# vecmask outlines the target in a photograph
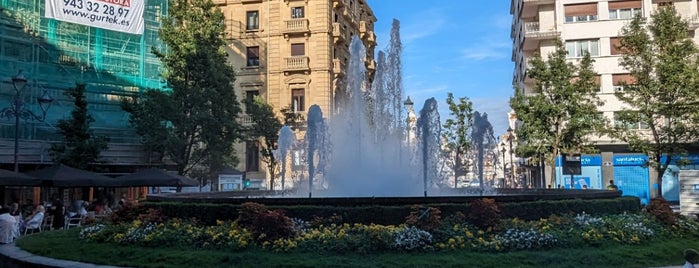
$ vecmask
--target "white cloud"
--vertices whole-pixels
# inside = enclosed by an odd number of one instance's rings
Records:
[[[473,45],[463,49],[461,52],[464,59],[469,60],[475,61],[492,60],[498,60],[507,58],[511,52],[510,42],[504,41],[498,41],[492,40],[495,38],[485,38],[478,41]]]
[[[415,14],[409,19],[405,21],[401,21],[401,41],[407,43],[430,36],[442,30],[447,22],[445,13],[437,9],[428,9]]]

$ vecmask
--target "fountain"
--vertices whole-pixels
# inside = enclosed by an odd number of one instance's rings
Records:
[[[280,155],[281,163],[281,188],[283,194],[285,187],[286,167],[287,161],[286,163],[288,153],[294,146],[296,143],[296,137],[292,129],[288,126],[283,126],[280,131],[280,132],[277,144],[278,149],[277,149]]]
[[[472,140],[471,144],[475,147],[476,151],[477,169],[481,192],[492,191],[492,189],[485,183],[485,179],[483,167],[483,162],[485,155],[485,147],[491,150],[494,148],[495,140],[492,126],[488,120],[486,112],[482,115],[476,110],[473,117],[473,125],[471,134]]]

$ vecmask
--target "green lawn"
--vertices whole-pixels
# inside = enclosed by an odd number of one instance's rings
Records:
[[[78,228],[65,231],[53,231],[20,237],[16,244],[21,248],[35,254],[54,258],[109,265],[137,267],[166,267],[170,268],[185,267],[189,268],[222,267],[616,267],[653,267],[673,265],[680,266],[684,263],[682,252],[686,247],[699,248],[699,241],[695,237],[666,239],[656,238],[642,245],[633,246],[623,245],[530,251],[519,251],[503,253],[475,253],[463,251],[442,251],[430,253],[392,253],[370,254],[349,254],[339,255],[315,253],[280,253],[264,250],[248,250],[241,252],[233,252],[206,250],[150,248],[88,242],[78,238]]]

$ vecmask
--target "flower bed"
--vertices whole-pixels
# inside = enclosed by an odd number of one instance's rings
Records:
[[[165,219],[154,211],[131,220],[122,219],[113,223],[98,224],[82,228],[79,238],[97,242],[137,245],[152,247],[167,247],[201,249],[221,249],[240,251],[254,247],[275,251],[329,252],[338,253],[353,252],[357,253],[429,251],[463,250],[489,252],[497,252],[519,250],[533,250],[560,247],[598,246],[604,244],[643,244],[658,236],[667,237],[689,235],[696,235],[699,225],[696,221],[677,216],[672,226],[658,220],[656,216],[646,212],[600,216],[592,216],[584,213],[568,216],[555,216],[533,221],[514,219],[495,220],[488,226],[477,227],[466,221],[464,215],[454,215],[441,220],[437,209],[415,207],[414,212],[407,216],[406,223],[398,225],[354,224],[341,223],[341,217],[327,218],[316,218],[308,221],[287,218],[282,211],[270,211],[260,204],[248,204],[241,209],[240,216],[237,221],[219,221],[213,226],[207,226],[199,223],[195,220]]]

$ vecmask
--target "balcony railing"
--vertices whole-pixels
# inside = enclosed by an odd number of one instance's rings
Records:
[[[540,22],[525,22],[524,27],[525,37],[535,39],[545,39],[556,38],[560,35],[560,31],[555,31],[557,30],[553,29],[544,30],[540,29]]]
[[[699,16],[695,15],[689,18],[688,19],[688,26],[689,30],[694,30],[698,28],[699,28]]]
[[[253,123],[252,116],[248,114],[241,114],[238,118],[239,124],[240,124],[244,127],[248,127],[252,125],[253,125]]]
[[[333,28],[332,32],[333,38],[334,43],[338,43],[347,42],[347,39],[346,34],[341,27],[340,23],[333,23]]]
[[[308,33],[310,32],[308,19],[304,18],[297,18],[299,19],[294,19],[286,20],[285,22],[285,26],[284,31],[285,35],[295,33]]]
[[[523,3],[526,4],[532,4],[537,5],[546,4],[550,4],[555,2],[555,0],[523,0]]]
[[[336,59],[333,59],[333,73],[336,75],[340,75],[344,74],[345,66],[344,62],[340,59]]]
[[[364,38],[367,33],[368,29],[368,24],[367,22],[362,20],[362,21],[359,22],[359,30],[360,38]]]
[[[218,5],[223,5],[227,4],[227,0],[213,0],[213,4]]]
[[[284,71],[298,71],[309,70],[309,57],[305,56],[294,56],[290,57],[285,57],[284,60]]]

